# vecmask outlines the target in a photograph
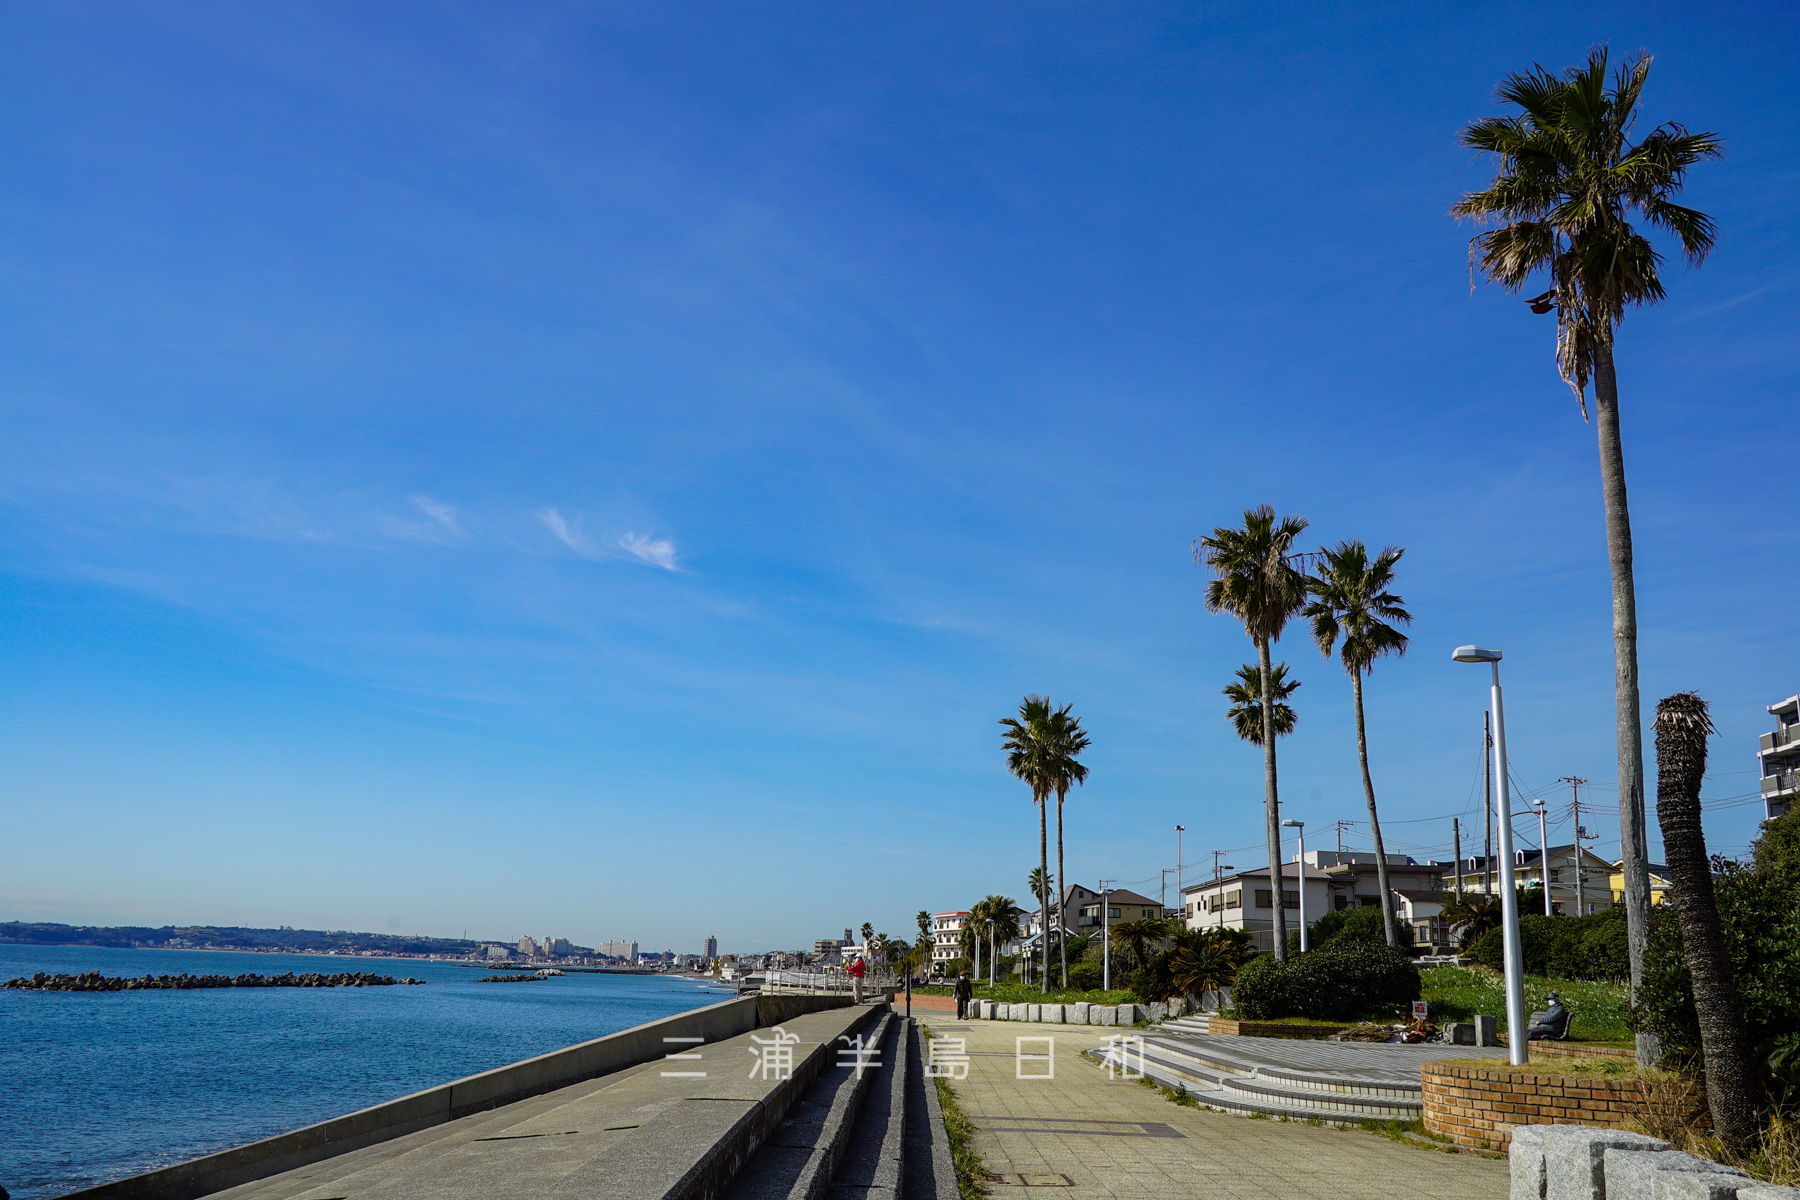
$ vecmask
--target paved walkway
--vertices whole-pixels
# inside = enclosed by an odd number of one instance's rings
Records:
[[[1504,1161],[1429,1151],[1362,1132],[1232,1116],[1179,1106],[1135,1081],[1113,1080],[1082,1051],[1104,1044],[1109,1032],[1103,1028],[1011,1022],[960,1022],[924,1014],[924,1020],[939,1037],[964,1038],[970,1061],[968,1079],[953,1084],[963,1110],[978,1128],[974,1146],[995,1176],[992,1197],[1045,1195],[1075,1200],[1086,1197],[1155,1200],[1500,1200],[1509,1192]],[[1021,1186],[1056,1186],[1052,1193],[1014,1192]],[[1052,1054],[1050,1059],[1017,1056]]]

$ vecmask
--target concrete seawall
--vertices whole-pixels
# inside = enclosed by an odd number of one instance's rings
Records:
[[[777,995],[728,1000],[464,1078],[313,1125],[185,1162],[68,1194],[85,1200],[190,1200],[469,1115],[662,1058],[667,1050],[663,1038],[700,1038],[710,1044],[811,1013],[850,1006],[848,996]]]

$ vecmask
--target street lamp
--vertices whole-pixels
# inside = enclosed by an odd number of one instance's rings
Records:
[[[1499,852],[1504,872],[1501,893],[1506,1005],[1509,1031],[1509,1061],[1513,1066],[1527,1063],[1526,1019],[1518,907],[1515,885],[1512,817],[1506,753],[1502,697],[1498,666],[1502,656],[1500,651],[1464,644],[1452,653],[1456,662],[1487,663],[1492,669],[1491,706],[1494,723],[1494,768],[1499,835]]]
[[[1177,875],[1178,895],[1181,894],[1182,880],[1182,840],[1181,836],[1185,829],[1183,825],[1178,824],[1174,827],[1177,834],[1177,864],[1176,871]]]
[[[1533,801],[1533,808],[1538,817],[1540,828],[1540,874],[1544,895],[1544,916],[1553,916],[1548,873],[1548,866],[1546,809],[1541,800]]]
[[[1304,863],[1304,821],[1285,819],[1281,822],[1284,827],[1291,827],[1297,829],[1297,869],[1300,935],[1300,949],[1303,954],[1309,950],[1309,940],[1306,915]],[[1279,876],[1276,882],[1279,903]]]

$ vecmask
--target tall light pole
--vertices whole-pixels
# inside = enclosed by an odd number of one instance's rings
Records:
[[[1305,893],[1304,821],[1285,819],[1281,822],[1283,826],[1295,828],[1297,832],[1297,866],[1300,936],[1300,951],[1305,954],[1309,948]]]
[[[1533,808],[1538,817],[1540,828],[1540,874],[1544,895],[1544,916],[1553,916],[1550,888],[1547,843],[1547,811],[1541,800],[1533,801]]]
[[[1186,827],[1177,823],[1175,830],[1177,837],[1177,864],[1176,869],[1178,894],[1180,894],[1183,880],[1182,875],[1182,834]]]
[[[1110,991],[1110,948],[1109,925],[1109,904],[1110,886],[1116,880],[1099,880],[1099,885],[1101,916],[1102,920],[1103,960],[1103,991]]]
[[[1527,1062],[1526,1016],[1522,974],[1522,954],[1515,883],[1512,817],[1506,755],[1502,695],[1498,667],[1502,652],[1464,644],[1452,652],[1455,662],[1487,662],[1492,669],[1491,706],[1494,725],[1494,746],[1493,767],[1500,857],[1504,873],[1501,888],[1502,921],[1505,976],[1505,999],[1508,1021],[1509,1063],[1520,1066]]]

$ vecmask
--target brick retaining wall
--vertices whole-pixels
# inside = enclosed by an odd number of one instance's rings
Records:
[[[1434,1133],[1451,1138],[1459,1147],[1506,1150],[1514,1125],[1565,1124],[1629,1129],[1649,1110],[1668,1110],[1684,1124],[1710,1125],[1702,1096],[1677,1084],[1604,1076],[1566,1076],[1484,1068],[1430,1060],[1421,1065],[1424,1125]]]
[[[1534,1041],[1529,1044],[1529,1055],[1533,1058],[1540,1057],[1593,1060],[1597,1059],[1616,1060],[1628,1063],[1636,1063],[1636,1052],[1634,1047],[1622,1047],[1546,1041]]]

